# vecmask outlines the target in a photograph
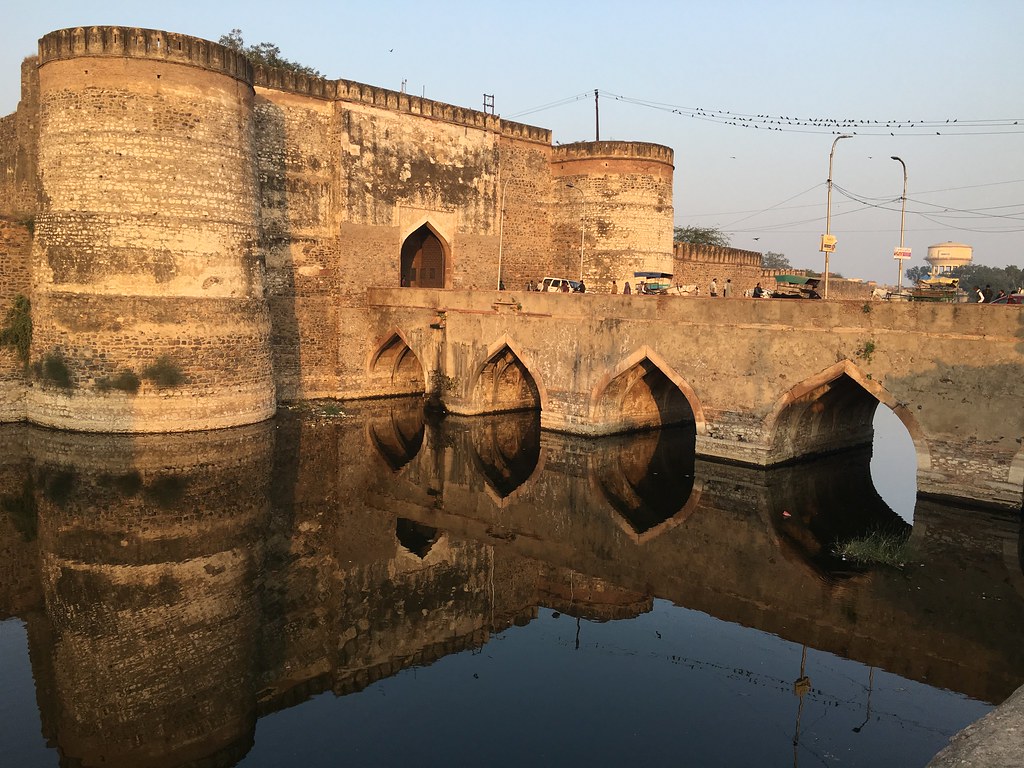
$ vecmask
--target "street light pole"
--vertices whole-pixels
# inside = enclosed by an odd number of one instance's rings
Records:
[[[852,134],[840,134],[833,142],[830,153],[829,160],[829,170],[827,182],[826,238],[831,237],[830,226],[831,212],[832,178],[833,160],[837,142],[843,139],[852,138]],[[829,249],[835,245],[822,243],[824,251],[824,274],[823,297],[828,299],[829,273]]]
[[[579,281],[583,282],[584,256],[585,230],[585,195],[582,190],[570,181],[566,186],[579,192],[581,196],[581,233],[580,260]]]
[[[907,181],[907,171],[905,163],[902,159],[896,156],[891,156],[891,159],[899,162],[902,166],[904,179],[903,192],[901,199],[900,247],[901,253],[904,246],[904,233]],[[898,261],[898,277],[897,294],[901,294],[903,269],[903,260],[901,257]]]

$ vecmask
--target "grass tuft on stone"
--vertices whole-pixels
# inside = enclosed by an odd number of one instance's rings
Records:
[[[896,533],[879,529],[869,532],[864,536],[851,539],[837,544],[834,551],[836,555],[846,560],[861,564],[878,564],[894,567],[902,567],[908,560],[908,547],[909,533]]]

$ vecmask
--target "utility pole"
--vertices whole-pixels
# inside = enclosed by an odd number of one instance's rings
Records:
[[[600,141],[599,114],[599,93],[598,89],[594,89],[595,103],[595,141]]]

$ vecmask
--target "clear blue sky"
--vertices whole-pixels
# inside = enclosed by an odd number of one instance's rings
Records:
[[[805,125],[811,117],[858,121],[857,136],[837,144],[833,173],[832,230],[839,243],[830,267],[847,275],[895,283],[897,269],[891,253],[899,238],[902,168],[890,156],[903,158],[909,174],[906,241],[915,256],[906,266],[921,265],[928,246],[951,240],[974,245],[975,261],[993,266],[1024,265],[1024,60],[1020,40],[1024,17],[1022,0],[759,1],[617,2],[405,2],[397,0],[323,3],[236,1],[156,3],[52,0],[8,9],[0,34],[0,115],[14,111],[18,96],[18,65],[44,33],[67,26],[116,24],[164,29],[214,40],[237,26],[248,43],[275,42],[285,57],[319,69],[327,77],[349,79],[410,92],[462,106],[481,109],[483,93],[493,94],[501,116],[552,129],[556,142],[594,139],[594,89],[600,89],[601,139],[653,141],[675,149],[675,222],[723,228],[737,247],[786,253],[795,266],[822,269],[817,239],[824,229],[831,130]],[[783,131],[730,125],[726,113],[790,118]],[[965,129],[970,121],[991,121]]]

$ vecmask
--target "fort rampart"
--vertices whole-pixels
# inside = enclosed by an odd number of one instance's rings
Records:
[[[520,286],[546,275],[585,276],[593,289],[608,289],[612,274],[671,261],[672,150],[649,144],[610,141],[554,149],[549,130],[505,120],[498,116],[343,79],[331,80],[253,64],[238,50],[187,35],[129,27],[93,26],[47,33],[22,68],[22,97],[17,112],[0,120],[0,214],[34,227],[28,280],[14,265],[0,267],[0,297],[30,292],[34,330],[27,367],[2,361],[2,415],[70,429],[130,431],[194,430],[260,421],[272,413],[279,398],[351,397],[365,390],[366,288],[371,285],[464,288]]]

